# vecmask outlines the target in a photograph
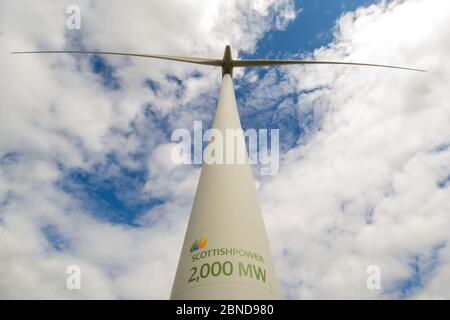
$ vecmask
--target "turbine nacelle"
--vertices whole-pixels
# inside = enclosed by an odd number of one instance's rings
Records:
[[[231,48],[228,44],[225,48],[222,65],[222,76],[228,73],[232,76],[233,66],[233,61],[232,57]]]

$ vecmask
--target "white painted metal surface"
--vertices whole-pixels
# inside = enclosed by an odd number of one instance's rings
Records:
[[[171,299],[279,299],[280,295],[277,280],[250,166],[247,159],[244,164],[203,164],[202,170],[189,223],[186,234],[171,295]],[[226,129],[241,129],[231,74],[224,74],[216,114],[212,127],[220,130],[223,134],[226,146]],[[243,139],[242,135],[238,138]]]

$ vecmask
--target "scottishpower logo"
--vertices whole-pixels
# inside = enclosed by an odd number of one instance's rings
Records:
[[[208,240],[208,238],[209,237],[205,236],[199,240],[195,240],[190,249],[190,251],[191,253],[200,249],[204,248]]]

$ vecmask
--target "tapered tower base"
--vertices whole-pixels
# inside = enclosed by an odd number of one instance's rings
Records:
[[[245,162],[231,164],[203,164],[202,170],[183,246],[171,295],[171,299],[279,299],[280,297],[272,259],[251,170],[245,150]],[[241,134],[237,139],[245,144],[237,109],[231,75],[225,73],[222,85],[213,127],[221,132],[224,139],[224,147],[222,151],[226,153],[227,139],[227,129],[239,129]]]

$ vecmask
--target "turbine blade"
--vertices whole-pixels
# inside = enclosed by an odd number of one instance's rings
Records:
[[[384,65],[364,63],[341,62],[331,61],[318,61],[296,60],[233,60],[233,67],[255,67],[277,65],[281,65],[304,64],[321,64],[344,65],[361,66],[378,67],[398,69],[413,71],[424,72],[428,72],[425,70],[403,67],[388,65]]]
[[[22,51],[10,52],[13,54],[45,54],[62,53],[85,54],[109,55],[128,56],[136,57],[151,58],[167,60],[175,61],[192,63],[197,64],[215,66],[222,66],[222,60],[205,58],[197,57],[177,56],[167,55],[154,55],[150,54],[128,53],[119,52],[99,51],[87,51],[65,50],[58,51],[54,50],[49,51]]]

